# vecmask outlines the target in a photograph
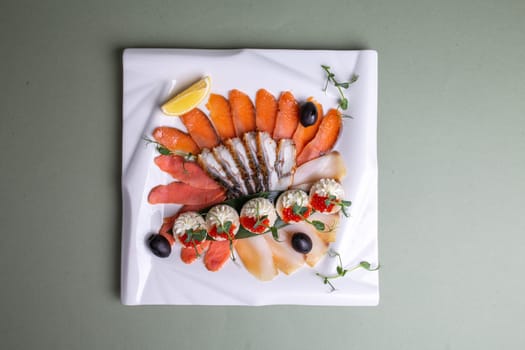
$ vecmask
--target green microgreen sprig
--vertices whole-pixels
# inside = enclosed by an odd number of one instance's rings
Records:
[[[338,108],[344,111],[348,109],[349,102],[342,89],[349,89],[350,85],[354,83],[358,80],[359,76],[355,74],[352,75],[349,81],[345,82],[340,82],[336,80],[335,75],[331,70],[331,67],[326,65],[320,65],[325,72],[327,76],[326,82],[323,91],[326,92],[328,87],[328,84],[331,83],[336,87],[339,93],[340,97]],[[343,114],[343,117],[352,118],[350,115]]]
[[[256,228],[260,226],[263,226],[263,222],[268,218],[268,215],[265,215],[261,216],[260,214],[259,201],[256,201],[256,217],[257,219],[254,225],[254,228]]]
[[[300,206],[299,204],[295,203],[293,204],[292,210],[293,214],[300,217],[302,220],[311,225],[315,227],[316,230],[320,231],[324,231],[326,227],[326,226],[323,222],[316,220],[311,221],[306,218],[305,218],[304,214],[308,211],[307,207]]]
[[[185,242],[188,243],[192,241],[197,242],[201,242],[205,240],[207,236],[207,232],[206,229],[202,228],[203,229],[189,229],[185,231],[185,232],[187,236]]]
[[[196,159],[196,155],[195,155],[190,152],[186,152],[177,150],[173,151],[169,149],[160,143],[145,136],[142,139],[148,144],[153,144],[156,146],[156,150],[162,155],[177,155],[183,157],[185,161],[195,161]]]
[[[332,195],[329,195],[327,199],[325,201],[325,206],[327,207],[333,204],[341,207],[342,212],[345,217],[349,217],[349,213],[347,212],[347,208],[351,206],[352,202],[350,201],[342,200],[338,200],[336,196]]]
[[[336,290],[335,286],[331,282],[331,280],[343,277],[348,273],[360,268],[362,268],[368,271],[375,271],[379,269],[380,265],[375,266],[377,267],[372,268],[370,263],[366,261],[361,261],[358,265],[348,269],[344,269],[341,257],[339,253],[333,250],[329,250],[327,254],[331,257],[337,257],[338,261],[338,265],[336,268],[336,274],[328,276],[318,273],[315,274],[323,279],[323,284],[326,284],[330,286],[332,292]]]
[[[260,213],[259,202],[256,202],[256,215],[257,219],[255,225],[254,223],[254,228],[256,228],[260,226],[258,225],[264,226],[267,230],[262,234],[266,233],[271,232],[272,236],[275,241],[280,242],[278,232],[276,227],[275,226],[271,226],[264,224],[264,220],[268,219],[268,215],[262,215],[261,217]]]
[[[197,257],[200,257],[200,255],[197,244],[198,242],[199,244],[206,239],[207,235],[207,230],[203,228],[199,229],[195,229],[191,228],[185,231],[186,237],[185,242],[188,243],[192,242],[191,243],[195,251]]]
[[[217,226],[217,233],[222,234],[220,233],[224,233],[228,236],[230,235],[230,231],[232,224],[232,222],[230,221],[225,221],[223,224],[221,221],[220,225]]]

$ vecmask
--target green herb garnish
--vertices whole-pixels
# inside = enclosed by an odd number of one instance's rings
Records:
[[[327,79],[323,91],[326,92],[328,87],[328,84],[331,83],[336,87],[339,93],[340,97],[338,108],[344,110],[348,110],[348,102],[349,104],[348,98],[344,94],[343,89],[349,89],[350,85],[354,83],[358,80],[359,76],[354,73],[349,81],[345,82],[340,82],[336,80],[335,75],[331,70],[331,67],[326,65],[321,65],[322,69],[327,73]],[[344,113],[343,117],[352,118],[350,115],[345,115]]]
[[[380,265],[374,268],[372,268],[370,263],[366,261],[361,261],[358,265],[354,267],[346,270],[343,266],[341,257],[339,253],[333,250],[329,250],[327,254],[331,257],[338,257],[338,265],[336,268],[336,274],[328,276],[318,273],[315,274],[321,278],[322,278],[324,284],[328,284],[330,287],[332,292],[336,290],[335,286],[331,282],[330,280],[343,277],[348,273],[357,269],[362,268],[368,271],[375,271],[379,269]]]
[[[301,206],[296,203],[295,202],[292,208],[292,213],[298,216],[299,216],[304,219],[303,215],[308,211],[308,208],[306,207]]]
[[[154,140],[148,138],[144,136],[143,139],[147,144],[154,144],[156,147],[156,149],[160,154],[165,155],[169,155],[173,153],[167,148],[158,142]]]
[[[304,214],[308,211],[308,207],[303,207],[301,206],[296,203],[293,204],[292,210],[293,214],[297,215],[298,216],[304,221],[309,224],[313,226],[319,231],[324,231],[326,226],[323,222],[317,220],[309,221],[306,217],[305,219]]]
[[[347,208],[351,206],[352,202],[351,201],[341,200],[342,201],[337,200],[337,197],[333,195],[329,195],[327,199],[326,199],[324,203],[326,207],[328,207],[332,204],[340,206],[342,212],[345,217],[349,217],[349,215],[347,211]]]
[[[268,228],[268,226],[263,224],[264,220],[268,219],[268,215],[265,215],[261,216],[260,214],[259,201],[256,201],[256,217],[257,219],[255,223],[253,228],[255,229],[260,226],[264,226]]]
[[[186,152],[175,150],[177,151],[173,151],[169,149],[160,143],[154,140],[148,138],[144,136],[142,139],[149,144],[153,144],[156,146],[156,150],[162,155],[177,155],[183,157],[185,161],[195,161],[196,159],[196,155]],[[184,163],[183,166],[184,168]]]
[[[227,221],[223,223],[221,222],[217,227],[217,233],[221,234],[224,233],[228,235],[228,236],[230,235],[230,231],[232,224],[232,222],[231,221]],[[219,219],[218,221],[220,221]]]
[[[278,242],[282,242],[279,239],[279,237],[277,229],[275,226],[273,226],[269,228],[271,229],[270,230],[272,234],[273,239]]]
[[[187,236],[185,240],[186,244],[192,241],[201,242],[206,239],[207,233],[206,229],[199,229],[193,230],[195,229],[189,229],[185,231],[185,232]]]

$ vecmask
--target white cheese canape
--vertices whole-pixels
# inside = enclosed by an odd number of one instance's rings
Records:
[[[255,198],[250,200],[245,203],[241,210],[240,218],[240,222],[245,229],[253,233],[259,234],[267,231],[272,226],[273,226],[277,218],[277,215],[274,207],[270,200],[261,197],[259,198]]]
[[[235,235],[238,231],[240,226],[239,220],[239,216],[235,209],[228,205],[220,204],[222,205],[217,205],[210,209],[206,216],[206,224],[208,228],[208,235],[216,240],[222,240],[233,239]]]
[[[288,190],[281,194],[277,200],[276,207],[277,212],[283,221],[288,223],[293,222],[299,222],[309,217],[312,212],[312,208],[310,207],[308,194],[302,190],[294,189],[296,190]]]
[[[325,178],[314,183],[310,190],[310,204],[314,210],[318,211],[318,212],[331,214],[339,212],[342,209],[340,204],[343,200],[344,196],[344,190],[341,184],[333,179]]]
[[[189,211],[184,213],[180,214],[174,222],[173,227],[173,232],[174,236],[178,238],[179,242],[186,247],[201,243],[206,239],[207,233],[206,226],[206,222],[200,214],[196,212]]]

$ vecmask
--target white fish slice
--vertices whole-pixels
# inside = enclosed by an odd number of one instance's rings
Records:
[[[218,162],[213,153],[208,149],[204,148],[198,156],[198,162],[203,169],[215,180],[228,190],[228,197],[232,198],[237,197],[241,194],[240,193],[234,182],[226,176],[225,177],[226,172],[222,165]]]
[[[244,195],[249,194],[248,190],[244,181],[243,176],[233,157],[229,151],[227,147],[221,144],[213,148],[213,153],[218,161],[223,167],[225,173],[232,182],[238,187],[240,192]]]
[[[236,163],[241,172],[243,178],[249,193],[251,194],[257,192],[257,187],[254,180],[255,176],[254,172],[250,165],[250,160],[246,149],[243,142],[239,138],[235,138],[229,139],[224,142],[230,152]]]
[[[335,242],[336,240],[337,233],[340,220],[340,213],[330,214],[324,214],[316,212],[309,217],[309,221],[319,221],[325,223],[325,230],[322,232],[316,230],[317,235],[321,238],[324,242],[329,243]]]
[[[305,255],[295,251],[291,245],[291,234],[283,230],[278,230],[278,237],[280,242],[277,242],[271,235],[267,234],[264,235],[272,251],[273,259],[274,263],[279,270],[288,275],[291,274],[303,266],[305,262]]]
[[[318,234],[316,229],[311,225],[303,221],[286,226],[281,229],[291,235],[296,232],[300,232],[304,233],[309,236],[312,241],[312,249],[309,253],[304,255],[307,264],[311,267],[315,266],[321,259],[326,253],[328,249],[328,243],[322,240]],[[290,243],[291,246],[291,240]]]
[[[295,172],[296,164],[296,149],[292,139],[281,139],[278,144],[277,151],[277,160],[275,164],[275,168],[279,179],[278,180],[276,190],[287,190],[292,184],[293,177]]]
[[[268,191],[261,165],[259,162],[258,153],[257,138],[255,132],[251,132],[243,134],[243,141],[249,157],[250,161],[250,167],[253,171],[254,175],[253,179],[256,185],[256,192]]]
[[[277,159],[277,144],[267,132],[257,132],[257,138],[258,154],[259,162],[262,166],[261,168],[264,174],[265,180],[266,185],[269,191],[273,191],[277,189],[278,177],[277,172],[275,168],[275,164]]]
[[[294,174],[292,188],[300,188],[308,191],[312,184],[322,178],[332,178],[337,180],[340,182],[346,175],[346,168],[340,152],[334,151],[325,155],[307,162],[297,168]]]

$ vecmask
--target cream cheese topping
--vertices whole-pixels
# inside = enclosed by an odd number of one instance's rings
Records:
[[[310,191],[311,195],[316,194],[323,197],[335,196],[337,200],[343,199],[344,195],[344,190],[341,184],[337,182],[337,181],[333,179],[326,178],[318,181],[311,187]]]
[[[292,207],[296,204],[302,207],[307,207],[309,203],[309,198],[306,192],[301,190],[288,190],[281,195],[278,200],[281,201],[282,208]]]
[[[212,226],[219,227],[230,220],[235,227],[234,233],[236,233],[239,227],[239,217],[235,209],[230,206],[222,204],[224,205],[216,205],[210,210],[206,216],[206,223],[210,229]]]
[[[181,235],[185,234],[187,230],[194,229],[192,230],[206,229],[206,224],[204,220],[201,215],[195,212],[186,212],[179,215],[175,221],[173,227],[173,233],[177,235]]]
[[[273,226],[277,218],[277,214],[273,205],[268,199],[264,198],[254,198],[245,203],[241,211],[241,217],[246,217],[259,218],[263,216],[267,216],[269,221],[269,226]]]

